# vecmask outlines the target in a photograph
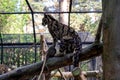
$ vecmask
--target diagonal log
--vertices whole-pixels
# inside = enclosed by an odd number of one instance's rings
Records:
[[[43,61],[39,62],[28,65],[20,67],[14,70],[9,72],[2,75],[0,75],[0,80],[23,80],[23,78],[26,79],[24,78],[29,78],[39,74],[40,71],[42,67]],[[68,54],[63,57],[54,57],[47,60],[45,67],[44,72],[50,71],[58,68],[72,64],[72,60],[73,54]],[[88,60],[89,59],[100,55],[103,51],[103,45],[104,44],[100,43],[97,44],[94,43],[90,45],[82,50],[82,52],[79,57],[80,57],[80,61]]]

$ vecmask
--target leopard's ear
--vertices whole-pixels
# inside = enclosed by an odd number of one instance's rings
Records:
[[[48,14],[47,16],[50,18],[53,18],[53,16]]]
[[[50,16],[46,13],[44,13],[44,17],[48,17]]]

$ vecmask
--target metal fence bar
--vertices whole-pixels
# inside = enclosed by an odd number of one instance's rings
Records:
[[[1,46],[1,65],[3,62],[3,45],[2,34],[0,32],[0,37],[1,43],[0,48]]]
[[[68,24],[70,27],[70,16],[72,8],[72,0],[70,0],[69,9],[69,13],[68,20]]]
[[[68,19],[68,26],[70,26],[70,16],[72,9],[72,0],[70,0],[69,6],[69,10]],[[73,70],[72,69],[70,64],[68,67],[69,71]],[[72,78],[68,79],[71,80],[72,80]]]
[[[70,11],[66,12],[38,12],[34,11],[36,12],[33,11],[34,14],[40,14],[49,13],[54,14],[58,14],[71,13],[102,13],[102,10],[98,10],[100,11],[74,11],[68,12]],[[0,12],[0,14],[31,14],[31,12]]]
[[[33,43],[3,43],[1,44],[0,42],[0,46],[3,46],[1,45],[6,46],[24,46],[25,45],[30,47],[30,45],[33,46],[35,44]],[[82,44],[90,44],[94,42],[91,41],[87,42],[86,40],[86,42],[82,42]],[[52,45],[52,42],[47,42],[47,45]],[[36,45],[40,45],[40,43],[36,43]]]
[[[35,63],[36,61],[36,55],[37,57],[36,52],[37,52],[36,49],[36,37],[35,30],[35,26],[34,22],[35,24],[34,17],[34,13],[28,1],[29,0],[25,0],[31,12],[32,19],[33,29],[34,40],[35,52]]]

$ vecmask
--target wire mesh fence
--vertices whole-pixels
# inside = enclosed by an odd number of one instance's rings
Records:
[[[35,14],[42,14],[46,13],[53,14],[72,14],[77,14],[80,18],[79,20],[84,17],[80,17],[81,14],[79,16],[78,13],[101,13],[102,12],[101,8],[97,10],[95,7],[95,10],[91,10],[91,8],[90,6],[87,10],[84,5],[88,4],[92,4],[88,1],[88,3],[84,3],[80,4],[79,2],[79,6],[83,4],[83,7],[80,7],[80,9],[77,9],[75,5],[76,0],[73,0],[73,4],[70,5],[71,7],[70,11],[59,11],[59,9],[57,9],[61,7],[59,7],[55,10],[57,11],[44,11],[45,6],[40,9],[36,10],[37,9],[35,5],[34,7],[34,4],[37,5],[36,3],[31,4],[27,3],[26,4],[27,0],[23,0],[23,3],[25,3],[24,7],[23,5],[20,6],[27,8],[22,10],[24,11],[17,11],[17,7],[14,9],[12,9],[16,11],[6,11],[7,9],[6,10],[5,8],[5,12],[0,12],[1,15],[7,15],[8,17],[13,14],[13,15],[17,16],[25,14],[23,15],[26,16],[31,16],[31,24],[33,25],[28,25],[33,27],[32,30],[33,34],[2,34],[2,37],[0,41],[0,62],[9,66],[10,67],[16,67],[14,68],[21,66],[34,63],[35,62],[40,61],[40,55],[41,57],[40,50],[40,34],[36,34],[35,29],[35,24],[34,17],[35,19]],[[90,34],[86,32],[87,33],[80,33],[80,35],[82,39],[83,48],[84,48],[90,44],[94,41],[94,38],[88,35]],[[91,60],[83,62],[83,65],[80,67],[83,67],[84,70],[88,69],[88,65],[89,63],[92,67],[89,66],[90,70],[92,70],[96,69],[96,59],[91,59]],[[52,44],[52,39],[50,35],[48,34],[44,34],[47,36],[46,39],[47,44],[50,45]],[[20,19],[20,17],[17,18],[9,21],[8,22],[8,23],[12,23],[14,21],[18,20],[22,21],[24,19]],[[42,0],[38,3],[42,3],[43,5],[44,0]],[[15,29],[18,24],[14,25]],[[79,25],[80,22],[76,23],[78,24],[77,26],[79,26]],[[86,19],[82,21],[85,22],[86,22]],[[69,24],[71,20],[69,18]],[[92,24],[93,28],[95,25]],[[57,4],[61,4],[59,3],[57,2]],[[6,30],[6,32],[8,31],[10,30]],[[5,32],[5,30],[2,31]],[[100,1],[99,4],[100,6]],[[2,30],[1,27],[0,29]],[[52,1],[54,0],[50,0]],[[59,1],[61,0],[57,0]],[[87,62],[87,66],[86,64]],[[72,3],[72,0],[71,1]],[[41,8],[41,5],[40,6]],[[26,6],[28,7],[25,7]],[[30,27],[29,28],[30,30]]]
[[[37,39],[36,39],[37,41],[36,46],[35,46],[33,36],[33,34],[3,34],[2,37],[2,42],[0,44],[1,45],[0,48],[0,62],[10,66],[14,66],[18,67],[24,65],[33,63],[40,60],[40,34],[35,34],[37,35]],[[93,42],[94,38],[91,38],[89,33],[79,33],[82,38],[83,43],[84,47],[83,45],[84,48],[85,46],[91,44]],[[48,34],[43,34],[45,35],[45,39],[48,45],[50,46],[52,43],[52,39],[50,35]],[[36,52],[35,54],[35,49],[36,47]]]

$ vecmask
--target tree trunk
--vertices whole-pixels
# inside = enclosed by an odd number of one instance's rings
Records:
[[[69,3],[68,0],[60,0],[60,11],[62,12],[66,12],[70,9],[68,7]],[[60,22],[64,24],[68,25],[68,13],[63,13],[65,14],[60,14]]]
[[[60,3],[59,4],[60,12],[68,12],[69,8],[69,0],[61,0],[59,1]],[[59,22],[64,24],[68,25],[69,18],[68,17],[68,13],[62,13],[64,14],[60,14]],[[64,69],[65,71],[69,71],[70,70],[70,66],[65,66]]]
[[[103,75],[103,80],[120,80],[120,0],[102,0],[103,6],[103,20],[105,21],[102,21],[103,27],[103,39],[104,45],[103,52],[104,50],[103,55],[103,72],[104,70]]]

